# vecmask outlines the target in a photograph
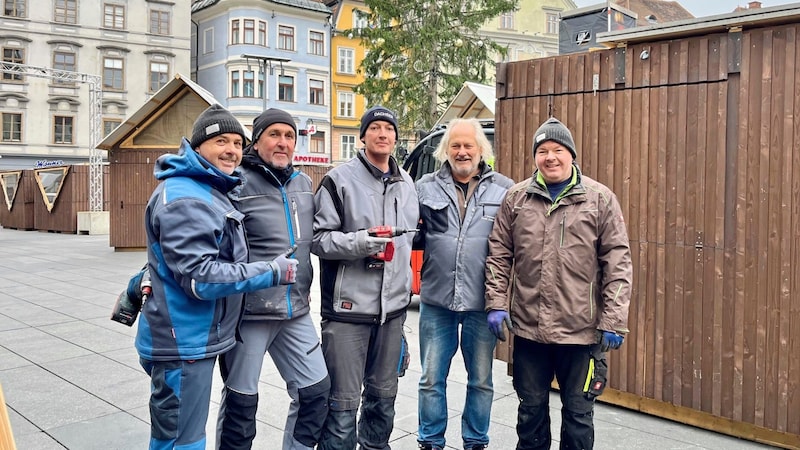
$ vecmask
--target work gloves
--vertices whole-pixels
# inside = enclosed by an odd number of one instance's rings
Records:
[[[599,330],[600,337],[599,341],[600,347],[601,352],[607,352],[611,349],[619,349],[622,344],[624,340],[624,336],[610,331]]]
[[[296,246],[292,246],[286,253],[282,254],[269,263],[273,273],[273,286],[279,285],[286,285],[295,283],[297,274],[298,260],[291,257],[296,249]]]
[[[501,310],[491,310],[487,316],[487,320],[489,328],[498,339],[504,342],[506,341],[506,336],[504,326],[509,329],[509,331],[513,330],[513,325],[508,312]]]
[[[387,243],[392,242],[392,237],[378,237],[369,235],[368,230],[364,229],[365,230],[360,230],[355,233],[355,240],[359,255],[360,254],[366,256],[376,254],[383,251]]]

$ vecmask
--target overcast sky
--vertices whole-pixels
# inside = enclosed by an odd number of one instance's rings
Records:
[[[747,6],[748,0],[677,0],[682,6],[696,17],[715,15],[728,13],[732,12],[738,6]],[[763,7],[775,6],[783,4],[793,3],[795,0],[765,0],[761,2]],[[574,0],[578,7],[593,5],[604,3],[602,0]]]

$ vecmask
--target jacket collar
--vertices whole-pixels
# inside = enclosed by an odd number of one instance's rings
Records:
[[[370,162],[366,156],[364,148],[357,153],[357,158],[376,179],[383,179],[384,173]],[[388,183],[402,181],[402,175],[394,157],[390,155],[389,164],[389,177],[387,180]]]

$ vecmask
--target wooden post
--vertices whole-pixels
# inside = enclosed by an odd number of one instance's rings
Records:
[[[0,386],[0,449],[5,450],[16,450],[17,448],[14,440],[5,400],[2,390],[2,386]]]

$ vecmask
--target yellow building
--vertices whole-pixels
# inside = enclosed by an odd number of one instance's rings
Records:
[[[333,12],[332,20],[333,26],[331,44],[331,133],[332,161],[337,164],[353,157],[362,146],[359,135],[360,118],[367,106],[364,97],[355,93],[353,89],[365,79],[358,69],[365,56],[365,50],[358,37],[346,34],[346,30],[362,28],[367,26],[367,8],[363,1],[347,0],[333,0],[325,3]]]

